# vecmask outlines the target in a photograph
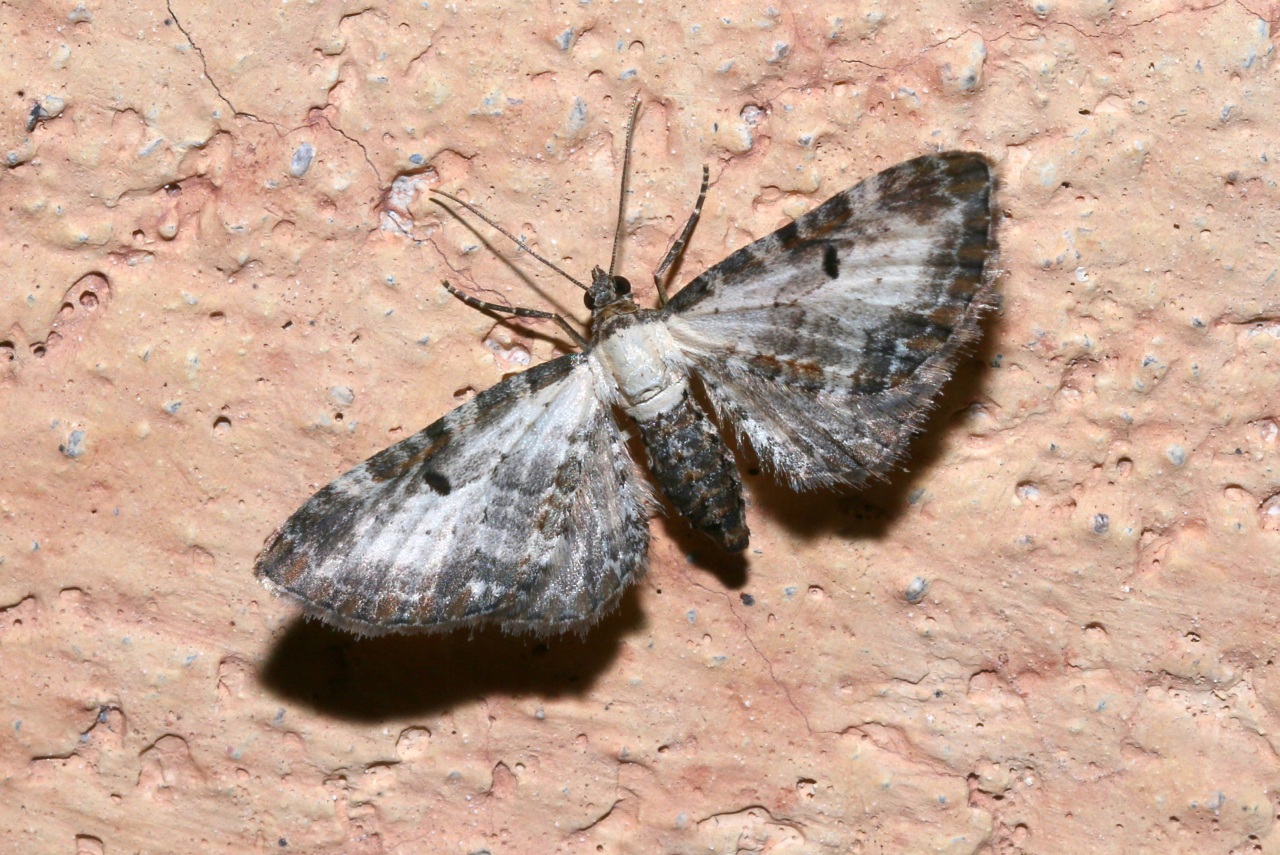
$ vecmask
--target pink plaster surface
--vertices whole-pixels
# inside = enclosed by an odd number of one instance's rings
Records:
[[[403,853],[1279,853],[1280,603],[1280,98],[1269,4],[1034,0],[1018,3],[658,2],[82,3],[0,3],[0,675],[0,851],[30,853],[296,852]],[[575,290],[520,261],[500,237],[482,242],[426,200],[429,186],[460,192],[579,275],[607,257],[628,98],[642,93],[623,268],[643,284],[691,207],[701,163],[711,164],[712,191],[679,281],[882,167],[940,147],[978,149],[997,160],[1001,181],[1003,307],[948,389],[905,474],[860,496],[797,496],[748,475],[753,546],[742,563],[719,558],[678,521],[655,520],[651,575],[589,636],[538,643],[493,634],[360,640],[301,619],[255,583],[251,564],[266,535],[319,486],[514,370],[558,353],[547,326],[504,328],[447,296],[441,278],[490,297],[586,315]]]

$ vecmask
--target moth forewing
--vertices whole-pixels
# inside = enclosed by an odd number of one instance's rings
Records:
[[[691,282],[666,307],[671,333],[703,380],[719,416],[748,439],[764,465],[800,489],[836,485],[856,487],[886,472],[899,460],[941,386],[954,370],[964,348],[978,338],[980,314],[991,306],[996,251],[990,163],[979,153],[947,152],[901,163],[835,196],[796,221],[738,251]]]

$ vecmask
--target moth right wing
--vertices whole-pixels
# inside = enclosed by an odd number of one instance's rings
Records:
[[[358,633],[450,629],[492,621],[508,631],[557,632],[583,629],[612,608],[626,587],[646,571],[648,528],[644,489],[637,483],[634,465],[610,410],[607,382],[594,355],[581,353],[564,356],[503,380],[417,434],[381,452],[322,489],[289,518],[271,538],[257,561],[258,578],[270,589],[301,604],[309,614]]]
[[[901,163],[839,194],[780,230],[734,253],[684,287],[663,310],[669,330],[702,380],[719,416],[746,436],[764,464],[795,487],[856,486],[884,473],[900,458],[942,383],[951,375],[963,349],[977,339],[980,314],[991,305],[996,252],[990,163],[980,154],[950,151]]]

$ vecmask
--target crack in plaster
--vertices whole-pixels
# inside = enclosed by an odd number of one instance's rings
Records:
[[[318,114],[318,119],[323,121],[331,130],[343,138],[357,146],[361,150],[363,158],[373,173],[379,187],[384,186],[380,173],[370,157],[367,149],[363,143],[338,126],[326,115],[321,110]]]
[[[727,591],[715,591],[701,584],[684,573],[682,573],[687,582],[710,594],[722,597],[728,605],[728,609],[742,627],[744,637],[752,648],[765,664],[774,685],[781,691],[791,707],[795,710],[805,724],[806,730],[811,736],[817,733],[813,728],[806,713],[793,699],[787,686],[777,678],[772,662],[764,654],[753,640],[745,621],[732,606],[732,599]]]
[[[259,122],[270,125],[283,134],[283,132],[279,125],[269,120],[263,119],[249,112],[240,110],[224,95],[220,87],[209,71],[208,63],[204,53],[200,46],[196,44],[191,34],[182,23],[173,8],[171,0],[166,0],[166,7],[170,16],[179,30],[199,57],[201,61],[203,75],[208,81],[220,100],[224,102],[232,111],[234,116],[241,116]]]
[[[286,128],[275,122],[239,108],[223,93],[222,89],[209,71],[208,61],[202,49],[196,42],[173,9],[172,0],[166,0],[166,7],[174,23],[201,60],[202,73],[219,99],[232,111],[233,115],[271,126],[283,137],[305,127],[301,125],[291,128]],[[336,125],[324,113],[319,113],[319,118],[334,132],[359,148],[363,158],[375,177],[378,186],[383,186],[380,172],[370,157],[367,149],[363,143]]]

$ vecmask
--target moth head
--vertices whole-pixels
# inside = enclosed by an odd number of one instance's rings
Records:
[[[595,267],[592,272],[592,284],[584,295],[584,302],[587,308],[595,313],[621,300],[631,301],[631,283],[625,277],[611,275],[599,267]]]

